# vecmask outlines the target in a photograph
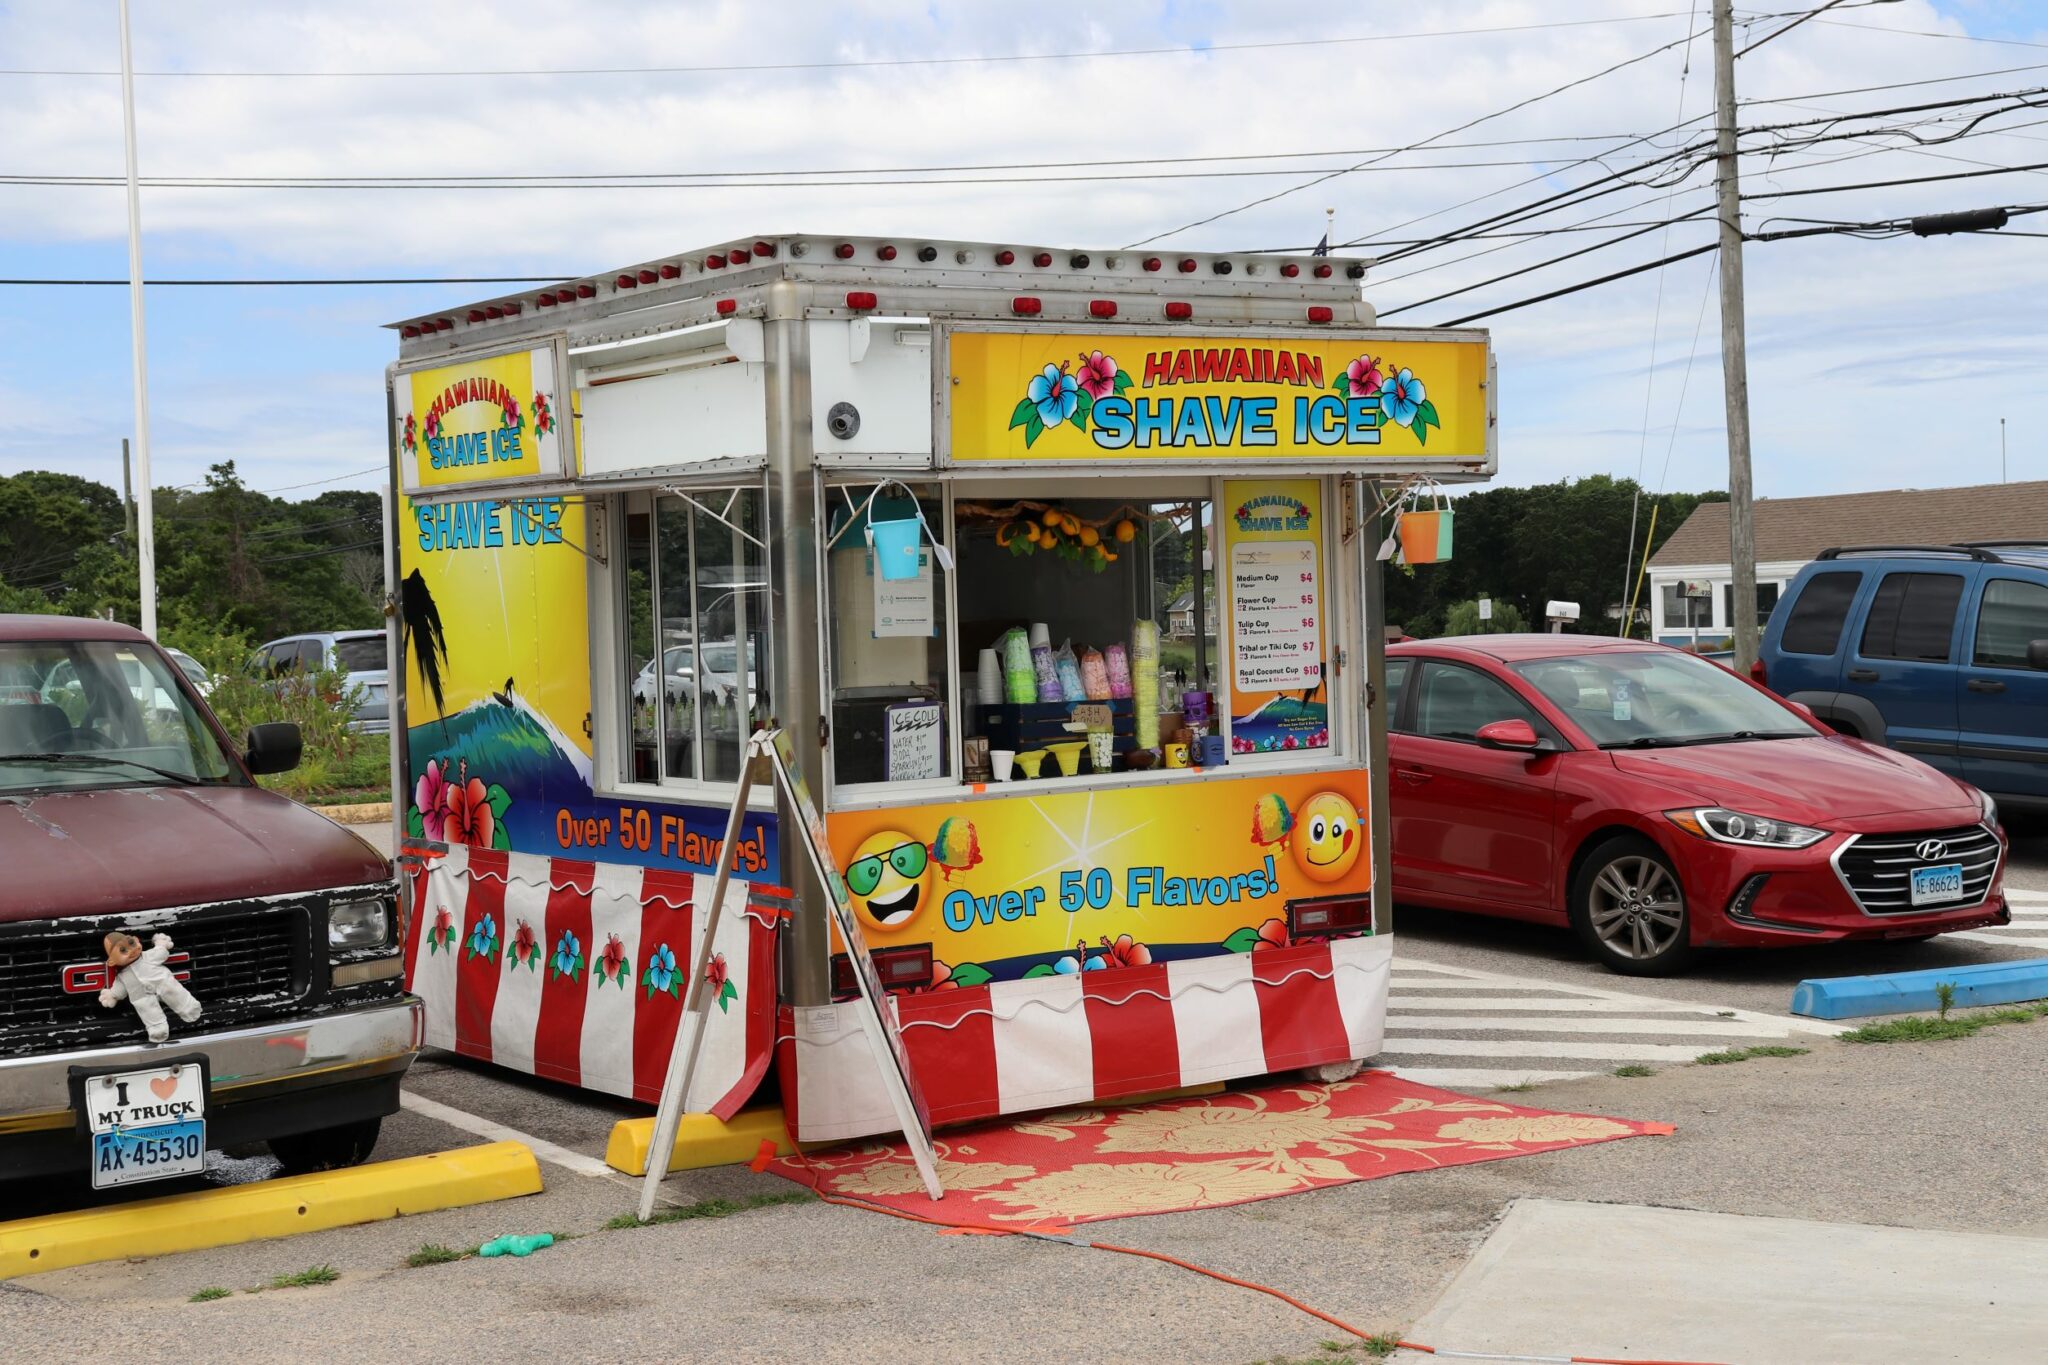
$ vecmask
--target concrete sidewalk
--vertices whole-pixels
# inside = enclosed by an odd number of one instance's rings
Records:
[[[1596,1357],[1753,1365],[1825,1365],[1881,1361],[2014,1363],[2039,1361],[2048,1347],[2048,1239],[1771,1218],[1650,1207],[1524,1199],[1513,1202],[1503,1221],[1407,1339],[1444,1350],[1530,1357]],[[1390,1359],[1420,1365],[1434,1357],[1402,1350]]]

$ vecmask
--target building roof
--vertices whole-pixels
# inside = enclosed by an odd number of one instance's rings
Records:
[[[1828,547],[1908,543],[1945,545],[1958,542],[2041,538],[2048,529],[2048,481],[1927,489],[1906,489],[1811,497],[1758,500],[1754,505],[1757,562],[1808,562]],[[1730,558],[1727,502],[1702,503],[1651,558],[1651,567],[1726,564]]]

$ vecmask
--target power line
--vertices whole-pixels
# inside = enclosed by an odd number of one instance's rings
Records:
[[[1713,209],[1708,206],[1673,219],[1655,223],[1567,253],[1490,278],[1380,312],[1376,316],[1383,318],[1404,312],[1558,264],[1597,251],[1603,250],[1627,240],[1661,229],[1667,231],[1674,224],[1696,220]]]
[[[1635,275],[1718,249],[1718,241],[1666,256],[1660,259],[1619,270],[1597,278],[1557,289],[1512,303],[1465,316],[1438,325],[1444,327],[1453,327],[1579,292]]]
[[[1405,150],[1412,150],[1530,106],[1651,58],[1673,47],[1688,44],[1701,34],[1693,31],[1683,38],[1656,48],[1453,127],[1409,145]],[[1126,249],[1132,249],[1203,226],[1293,194],[1362,168],[1369,163],[1362,162],[1351,168],[1321,175],[1296,185],[1128,244]]]
[[[974,171],[1094,168],[1129,165],[1166,165],[1248,161],[1267,161],[1401,152],[1403,148],[1373,147],[1305,151],[1153,157],[1140,156],[1089,160],[993,163],[964,163],[912,166],[823,167],[780,170],[617,172],[322,176],[318,175],[207,175],[143,177],[141,184],[172,184],[184,180],[272,182],[349,182],[369,180],[392,183],[489,181],[570,183],[615,180],[714,178],[768,178],[806,176],[901,175]],[[1484,140],[1435,144],[1435,150],[1463,150],[1595,141],[1628,141],[1638,136],[1627,133]],[[76,175],[40,177],[54,180],[87,182],[118,177]]]
[[[2048,169],[2048,162],[2019,165],[1888,180],[1759,192],[1745,192],[1739,197],[1745,201],[1851,191],[1975,178]]]
[[[382,539],[372,539],[348,545],[329,547],[258,559],[251,562],[259,566],[278,564],[313,558],[327,557],[364,549],[382,546]]]
[[[1213,53],[1353,45],[1419,39],[1451,38],[1646,21],[1676,16],[1674,12],[1454,29],[1254,42],[1060,52],[719,65],[445,70],[299,70],[295,71],[185,70],[136,71],[138,77],[164,78],[345,79],[414,79],[436,81],[451,78],[485,78],[515,76],[699,75],[1037,62],[1149,56],[1207,56]],[[88,77],[119,76],[114,70],[17,68],[0,70],[0,76],[51,76]]]
[[[1885,26],[1837,19],[1825,19],[1818,22],[1834,27],[1851,28],[1890,34],[2032,48],[2048,48],[2048,43],[1980,35],[1947,33],[1935,31],[1897,29]]]
[[[578,274],[566,272],[552,275],[489,277],[289,278],[151,279],[143,282],[150,287],[389,286],[455,284],[544,284],[576,279]],[[17,278],[0,278],[0,286],[128,286],[127,278]]]

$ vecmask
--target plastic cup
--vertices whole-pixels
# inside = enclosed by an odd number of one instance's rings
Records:
[[[994,780],[999,783],[1011,781],[1013,766],[1017,755],[1015,751],[991,750],[990,757]]]
[[[1091,765],[1098,774],[1110,772],[1114,757],[1114,733],[1107,731],[1090,732],[1088,737]]]

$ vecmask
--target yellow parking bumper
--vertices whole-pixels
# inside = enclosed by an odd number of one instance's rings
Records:
[[[745,1110],[727,1122],[708,1114],[692,1113],[681,1115],[668,1169],[676,1171],[747,1162],[756,1156],[764,1139],[773,1142],[776,1156],[789,1155],[795,1150],[788,1138],[782,1110],[778,1106]],[[607,1144],[605,1160],[614,1169],[636,1177],[646,1173],[653,1138],[654,1118],[645,1117],[622,1120],[615,1124]]]
[[[200,1191],[106,1207],[0,1222],[0,1280],[121,1258],[146,1257],[286,1236],[539,1193],[543,1187],[537,1160],[522,1142],[497,1142],[439,1153],[251,1184]]]

